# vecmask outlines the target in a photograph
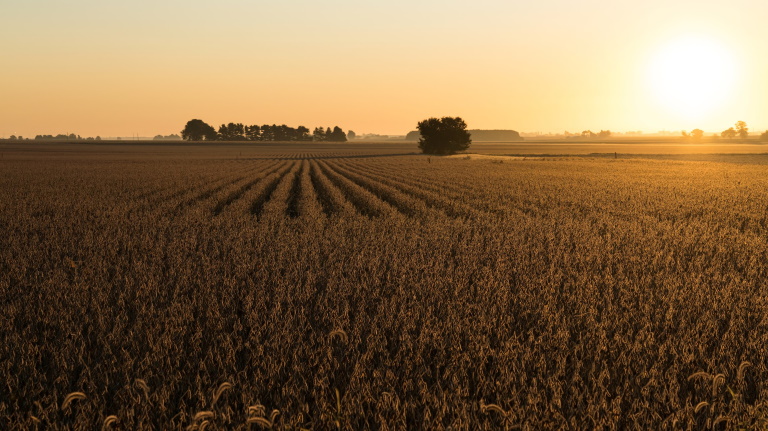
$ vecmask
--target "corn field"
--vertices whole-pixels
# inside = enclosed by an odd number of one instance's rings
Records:
[[[303,148],[222,155],[213,145],[188,155],[182,147],[157,154],[149,146],[136,153],[99,152],[97,146],[66,152],[35,150],[5,154],[0,167],[0,429],[317,430],[762,429],[768,425],[768,172],[759,164],[604,158],[429,158],[348,146],[348,150],[321,150],[307,143]]]

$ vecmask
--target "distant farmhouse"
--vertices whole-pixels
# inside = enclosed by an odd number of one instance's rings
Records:
[[[508,142],[523,141],[524,139],[517,131],[513,130],[469,130],[473,142]],[[420,133],[417,131],[412,131],[407,134],[406,139],[408,141],[418,141],[420,138]]]

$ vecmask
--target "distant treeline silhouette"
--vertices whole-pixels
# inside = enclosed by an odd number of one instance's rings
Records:
[[[181,133],[183,140],[198,141],[204,140],[209,141],[217,140],[224,141],[314,141],[347,142],[347,135],[338,125],[332,129],[329,127],[325,129],[318,127],[310,134],[310,129],[301,125],[295,128],[284,125],[245,125],[241,123],[234,123],[222,124],[218,130],[201,120],[195,119],[188,121]]]
[[[509,142],[520,141],[524,140],[516,130],[480,130],[476,129],[474,130],[468,130],[471,136],[472,141],[478,142],[482,141]],[[420,131],[411,131],[406,136],[406,141],[418,141],[421,137]]]
[[[156,141],[161,140],[173,141],[176,140],[182,140],[181,136],[174,134],[173,134],[165,136],[163,135],[157,135],[152,139]]]
[[[60,134],[56,135],[36,135],[34,139],[36,140],[57,141],[82,141],[86,140],[90,141],[95,140],[101,140],[101,136],[92,137],[88,137],[84,138],[79,135],[73,134]],[[15,135],[10,137],[11,141],[12,140],[16,139]],[[20,136],[19,139],[23,139]]]

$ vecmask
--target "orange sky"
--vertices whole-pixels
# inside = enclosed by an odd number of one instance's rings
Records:
[[[200,118],[216,126],[223,122],[274,123],[312,127],[337,125],[361,133],[406,134],[423,117],[450,115],[462,116],[472,128],[509,128],[527,132],[553,132],[610,129],[616,131],[701,129],[719,131],[742,119],[755,131],[768,128],[768,60],[766,53],[768,2],[754,0],[708,1],[541,0],[536,2],[423,0],[378,2],[341,0],[323,2],[290,0],[205,2],[193,0],[115,2],[102,0],[44,1],[10,1],[4,2],[0,36],[0,136],[71,133],[87,136],[122,136],[178,133],[188,119]],[[648,70],[657,54],[675,40],[692,35],[712,40],[727,48],[729,58],[700,58],[702,69],[722,60],[733,64],[734,78],[727,97],[700,115],[690,116],[654,98]]]

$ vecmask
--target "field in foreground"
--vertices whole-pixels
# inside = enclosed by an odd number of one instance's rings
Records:
[[[760,164],[601,158],[430,158],[377,149],[307,147],[223,152],[215,147],[142,147],[127,153],[101,146],[55,146],[5,151],[0,169],[0,429],[259,429],[596,429],[660,429],[766,427],[768,412],[768,289],[768,172]]]

